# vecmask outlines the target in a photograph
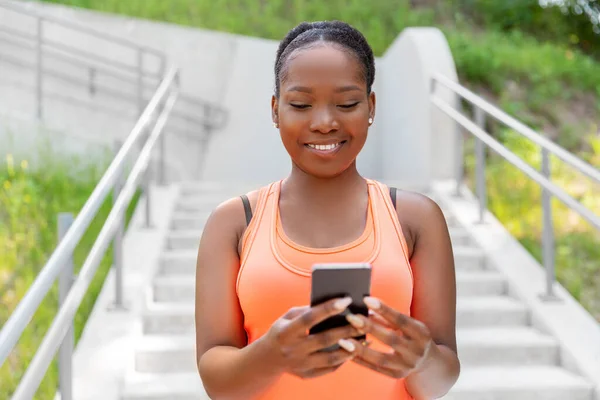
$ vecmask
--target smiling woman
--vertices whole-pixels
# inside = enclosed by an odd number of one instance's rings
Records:
[[[455,327],[456,294],[453,255],[444,215],[434,202],[421,194],[399,191],[391,197],[389,188],[377,181],[359,176],[355,162],[367,139],[369,128],[375,117],[376,96],[372,90],[375,74],[373,51],[362,34],[346,23],[336,21],[301,24],[290,31],[278,48],[275,67],[275,92],[271,100],[272,117],[293,164],[288,178],[225,202],[212,212],[203,232],[198,252],[196,282],[196,321],[198,369],[206,389],[212,399],[392,399],[399,400],[440,398],[456,383],[460,368],[456,350]],[[371,263],[371,296],[363,300],[372,312],[370,318],[347,313],[348,325],[309,335],[310,328],[327,318],[345,311],[352,300],[341,298],[311,307],[306,304],[310,297],[311,267],[316,263]],[[368,341],[360,343],[352,338],[366,333]],[[321,351],[337,344],[337,350]]]

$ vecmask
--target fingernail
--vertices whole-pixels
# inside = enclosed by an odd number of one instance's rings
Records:
[[[371,309],[372,309],[376,310],[380,308],[381,304],[379,300],[373,297],[365,297],[364,299],[364,303]]]
[[[355,349],[355,348],[354,344],[350,341],[346,339],[340,339],[338,342],[339,345],[344,349],[349,352],[353,352]]]
[[[339,299],[335,301],[334,306],[337,310],[342,311],[346,309],[352,302],[352,298],[348,297],[340,299]]]
[[[346,319],[356,328],[360,328],[364,327],[364,321],[359,317],[353,314],[350,314],[346,316]]]

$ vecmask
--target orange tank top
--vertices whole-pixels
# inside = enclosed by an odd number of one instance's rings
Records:
[[[278,206],[281,180],[261,189],[254,215],[243,237],[240,269],[238,274],[236,290],[244,317],[244,326],[250,343],[265,334],[273,323],[292,307],[310,305],[311,268],[314,263],[347,262],[369,262],[372,266],[371,293],[402,313],[410,315],[413,286],[413,279],[405,240],[386,185],[367,179],[369,197],[366,228],[361,236],[350,243],[339,247],[322,249],[308,248],[295,243],[286,236],[282,228]],[[406,390],[403,379],[394,379],[375,372],[349,361],[332,373],[320,377],[304,380],[290,374],[284,374],[255,400],[297,400],[342,399],[413,400]],[[370,336],[372,348],[387,351],[387,347]]]

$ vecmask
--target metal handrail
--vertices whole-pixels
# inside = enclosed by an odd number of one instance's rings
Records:
[[[550,154],[552,154],[596,182],[600,183],[600,171],[534,131],[503,111],[461,85],[436,72],[431,78],[431,102],[476,138],[475,154],[476,158],[476,193],[479,203],[479,221],[484,222],[484,214],[487,209],[487,193],[485,179],[485,145],[516,167],[532,180],[542,187],[543,231],[542,239],[543,261],[546,272],[546,292],[542,298],[556,301],[557,297],[554,293],[555,265],[554,232],[552,218],[551,198],[555,197],[572,210],[576,212],[600,232],[600,217],[571,196],[564,190],[551,181]],[[541,173],[531,166],[485,131],[485,115],[489,115],[540,146],[542,155]],[[436,94],[438,82],[457,95],[468,101],[474,106],[475,123],[457,109],[458,101],[453,106]],[[457,129],[456,146],[456,175],[457,193],[459,193],[464,175],[464,165],[462,157],[462,135]]]
[[[207,104],[182,93],[178,99],[178,103],[193,105],[204,109],[204,119],[198,118],[196,114],[184,112],[180,110],[173,110],[172,115],[172,119],[179,119],[196,126],[203,126],[210,129],[218,129],[224,126],[226,122],[226,115],[225,111],[212,105]],[[91,87],[84,79],[74,77],[46,67],[42,68],[43,73],[56,79],[71,85],[86,88]],[[128,103],[133,103],[136,99],[136,95],[127,93],[123,91],[106,87],[94,82],[93,87],[95,93],[102,93],[113,98],[124,101]],[[33,69],[35,66],[29,63],[18,60],[12,57],[0,54],[0,63],[5,62],[23,68]],[[124,115],[121,110],[107,108],[103,106],[95,105],[96,110],[102,110],[113,115]],[[46,96],[60,99],[66,101],[65,96],[46,91]],[[182,133],[193,139],[197,137],[195,135],[191,135],[186,131],[175,131]],[[144,90],[153,88],[152,83],[144,83]],[[123,78],[123,83],[129,83]]]
[[[154,127],[137,158],[130,174],[80,271],[79,275],[68,292],[65,299],[13,396],[12,400],[30,399],[35,393],[63,339],[71,327],[75,315],[109,244],[123,220],[125,211],[139,185],[139,181],[143,174],[147,174],[151,153],[161,134],[178,95],[178,71],[171,67],[129,135],[88,199],[72,225],[43,268],[0,332],[0,366],[4,363],[31,319],[64,267],[70,260],[75,248],[109,194],[121,179],[127,160],[136,150],[136,144],[145,134],[151,123],[155,120]],[[161,160],[164,156],[164,146],[161,146]],[[146,217],[149,215],[149,203],[147,203]],[[153,117],[160,110],[158,118]]]
[[[132,74],[138,73],[138,68],[120,61],[103,57],[98,54],[78,49],[62,43],[46,39],[42,44],[43,47],[47,47],[52,50],[54,54],[46,54],[54,58],[70,62],[74,61],[78,61],[77,59],[58,52],[61,52],[81,57],[87,60],[93,60],[104,65],[106,67],[111,67],[130,72]],[[9,37],[15,37],[27,42],[31,50],[36,50],[37,35],[32,34],[5,27],[0,26],[0,32]],[[142,70],[142,75],[151,76],[160,80],[162,77],[162,71],[151,72]],[[111,70],[104,69],[105,74]],[[99,69],[102,67],[94,66],[95,69]],[[163,55],[161,62],[166,59]],[[89,63],[85,66],[90,67]]]
[[[597,182],[600,183],[600,171],[553,142],[544,137],[502,110],[486,101],[466,88],[454,82],[443,75],[436,73],[433,77],[434,82],[439,82],[477,107],[500,122],[516,131],[533,142],[544,148],[568,164]]]
[[[165,55],[159,51],[150,47],[143,45],[116,35],[112,35],[81,24],[75,23],[67,19],[54,16],[43,13],[23,3],[17,3],[5,0],[0,0],[0,6],[7,9],[20,13],[24,15],[33,16],[45,20],[59,24],[64,27],[93,36],[99,39],[105,40],[136,50],[140,50],[146,53],[155,55],[161,59],[166,59]]]
[[[44,51],[44,56],[67,62],[90,72],[87,80],[69,75],[41,66],[41,73],[61,80],[68,83],[78,85],[98,92],[102,92],[117,99],[129,101],[141,100],[139,98],[149,87],[152,91],[160,81],[161,76],[157,73],[151,72],[97,55],[56,42],[45,40],[42,45],[52,47],[60,51],[74,55],[75,57],[57,52]],[[204,101],[182,94],[178,102],[192,104],[205,109],[204,120],[195,119],[195,115],[175,110],[172,117],[183,119],[196,125],[201,125],[208,129],[221,129],[226,122],[226,112],[215,105],[211,105]],[[131,84],[133,90],[137,86],[141,86],[136,95],[131,95],[112,88],[105,88],[94,79],[94,76],[101,74],[116,79],[122,82]],[[38,36],[0,26],[0,34],[10,35],[16,38],[32,42],[27,45],[32,50],[36,50]],[[24,67],[35,69],[36,65],[20,61],[11,56],[0,56],[0,60]],[[131,82],[136,72],[155,82],[149,82],[145,79],[139,79],[135,82]],[[88,63],[83,59],[88,59],[100,62],[104,66]],[[10,44],[15,44],[8,39],[0,37],[0,38]],[[127,75],[116,71],[127,71]],[[0,7],[4,6],[0,0]]]

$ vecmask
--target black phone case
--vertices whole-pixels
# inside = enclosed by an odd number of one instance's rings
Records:
[[[334,328],[348,325],[350,323],[346,319],[347,312],[368,316],[368,309],[363,300],[364,297],[370,295],[371,273],[371,266],[368,264],[324,264],[314,265],[312,273],[311,298],[311,306],[317,305],[334,298],[339,298],[347,296],[352,297],[352,303],[345,312],[327,319],[317,324],[310,329],[309,334],[316,334]],[[367,339],[365,334],[354,338],[360,341]],[[339,349],[338,344],[324,350],[329,351]]]

